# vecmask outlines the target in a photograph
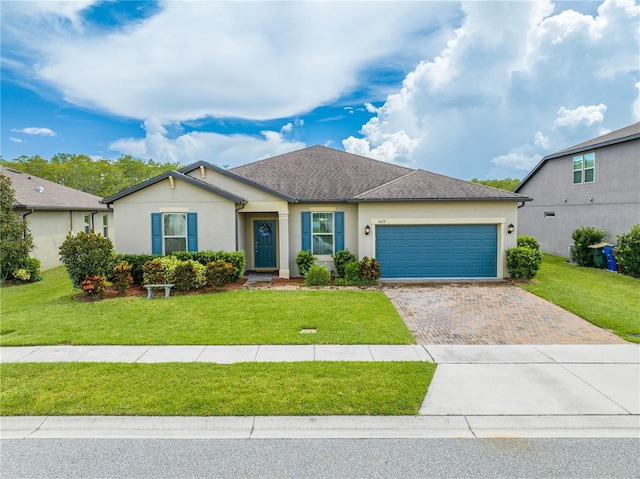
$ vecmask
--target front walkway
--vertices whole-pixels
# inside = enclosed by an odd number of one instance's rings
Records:
[[[567,311],[514,285],[506,284],[466,284],[435,284],[427,286],[385,286],[383,290],[394,305],[419,344],[629,344],[609,331],[602,329]]]

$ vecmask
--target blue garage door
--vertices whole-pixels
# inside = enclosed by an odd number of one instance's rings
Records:
[[[381,264],[381,278],[454,278],[497,277],[497,225],[475,225],[407,225],[397,226],[377,225],[375,230],[376,238],[376,259]]]

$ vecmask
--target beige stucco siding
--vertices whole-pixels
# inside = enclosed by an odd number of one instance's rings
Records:
[[[59,258],[59,249],[69,233],[75,234],[84,230],[84,216],[89,215],[89,225],[97,233],[103,233],[102,225],[103,216],[107,215],[108,227],[107,234],[112,240],[115,235],[113,217],[113,212],[105,210],[95,213],[91,211],[35,210],[15,210],[19,216],[30,213],[23,217],[27,222],[34,241],[34,249],[30,255],[40,260],[42,271],[61,265]]]
[[[216,172],[210,169],[205,169],[205,175],[203,178],[199,168],[187,174],[192,177],[210,184],[216,187],[232,193],[244,199],[249,202],[283,202],[282,198],[276,196],[254,187],[246,183]]]
[[[512,234],[507,234],[506,225],[513,224],[517,228],[517,206],[515,202],[419,202],[414,203],[361,203],[359,209],[357,229],[362,232],[367,225],[371,225],[371,232],[367,237],[363,234],[358,236],[359,240],[358,251],[360,257],[364,256],[375,257],[375,227],[379,224],[397,225],[416,224],[498,224],[498,260],[497,269],[500,277],[507,277],[504,259],[505,249],[515,247],[517,242],[517,229]]]
[[[154,184],[114,202],[115,215],[114,219],[115,227],[121,233],[116,236],[115,248],[118,253],[151,253],[151,213],[194,212],[198,213],[198,250],[221,250],[232,251],[236,249],[235,238],[235,202],[219,196],[183,181],[175,180],[173,190],[168,180]]]

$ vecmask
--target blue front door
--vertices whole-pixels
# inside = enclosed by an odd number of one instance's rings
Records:
[[[276,268],[276,226],[275,221],[267,220],[254,220],[254,268]]]

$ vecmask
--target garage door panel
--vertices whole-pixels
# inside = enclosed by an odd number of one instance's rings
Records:
[[[379,225],[376,229],[376,259],[380,262],[382,278],[400,278],[497,277],[497,225]]]

